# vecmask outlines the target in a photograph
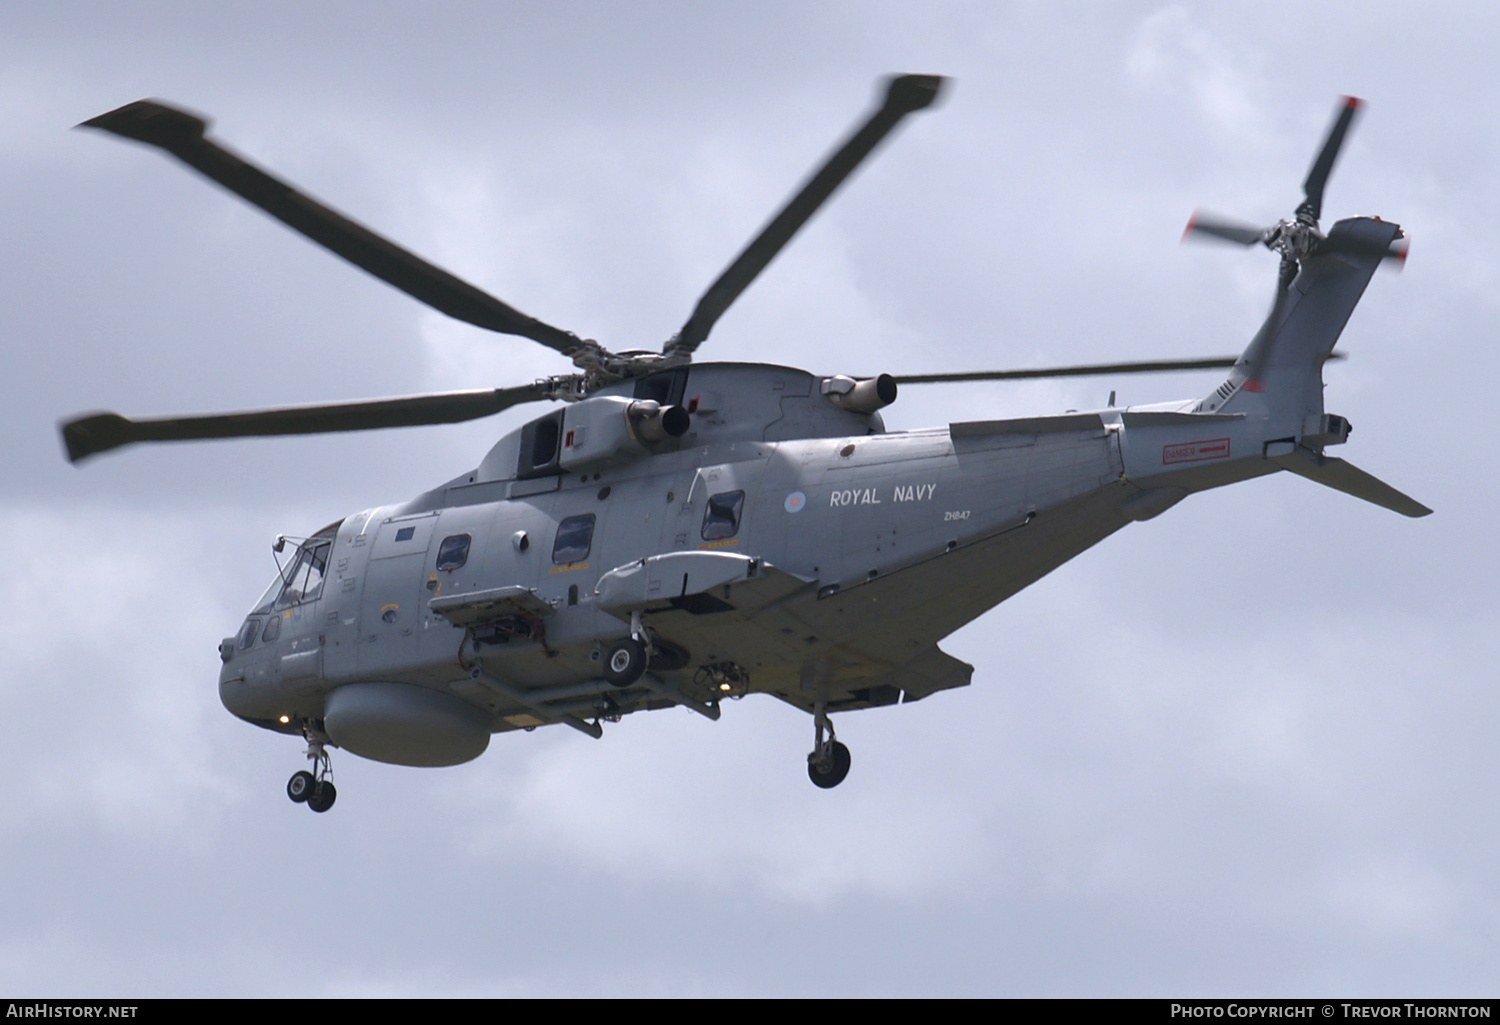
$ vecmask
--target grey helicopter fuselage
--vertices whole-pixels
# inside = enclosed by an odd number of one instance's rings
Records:
[[[769,608],[758,593],[741,605],[734,584],[686,593],[678,579],[660,580],[656,598],[639,603],[656,646],[672,654],[653,661],[647,673],[694,702],[713,702],[722,672],[694,682],[702,666],[738,667],[731,692],[768,691],[811,710],[816,698],[835,711],[912,699],[969,681],[969,667],[935,650],[939,639],[1129,521],[1121,506],[1145,491],[1123,487],[1125,410],[886,434],[879,414],[841,410],[820,393],[820,379],[803,371],[773,366],[698,364],[683,373],[693,427],[681,438],[584,464],[530,473],[529,425],[502,439],[476,470],[408,502],[352,515],[301,545],[301,566],[322,562],[321,581],[307,587],[305,571],[280,577],[234,637],[225,639],[220,691],[228,710],[257,724],[294,734],[323,721],[334,743],[385,760],[435,765],[481,754],[489,733],[555,721],[475,681],[477,666],[556,711],[585,716],[673,704],[660,691],[609,685],[599,663],[611,642],[630,633],[629,611],[601,608],[600,583],[611,571],[668,555],[699,553],[782,575]],[[435,601],[507,588],[531,595],[536,615],[498,632],[456,625],[431,607]],[[451,734],[414,747],[405,735],[432,695],[481,710],[484,718],[455,714]],[[329,697],[356,698],[365,687],[385,711],[347,737]],[[608,393],[561,409],[560,441]],[[1209,441],[1190,428],[1182,441]],[[863,590],[883,608],[866,610]]]
[[[683,705],[717,718],[719,698],[766,691],[816,715],[917,699],[968,683],[973,668],[937,648],[942,638],[1128,523],[1157,515],[1191,492],[1288,469],[1396,509],[1389,496],[1333,479],[1321,448],[1345,440],[1348,424],[1323,412],[1321,367],[1379,260],[1332,256],[1312,261],[1224,384],[1202,400],[886,433],[878,409],[846,409],[848,380],[758,364],[694,364],[622,383],[539,418],[501,439],[476,469],[408,502],[351,515],[301,544],[293,565],[222,648],[221,697],[230,712],[271,730],[317,735],[367,758],[413,765],[454,764],[482,754],[492,733],[563,721],[598,736],[600,722],[637,710]],[[643,403],[687,411],[681,436],[645,442],[631,425],[631,407]],[[604,667],[611,645],[634,634],[649,639],[650,663],[637,680],[609,680]],[[1385,244],[1399,228],[1359,218],[1334,227]]]

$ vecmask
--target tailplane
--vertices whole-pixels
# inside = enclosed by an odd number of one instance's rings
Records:
[[[1342,459],[1327,456],[1291,441],[1267,444],[1266,455],[1285,469],[1336,490],[1412,518],[1429,515],[1434,511],[1373,476]]]

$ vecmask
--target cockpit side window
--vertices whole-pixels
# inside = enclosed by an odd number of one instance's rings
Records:
[[[596,514],[590,513],[564,519],[559,525],[553,551],[553,561],[557,566],[580,562],[587,558],[591,548],[591,541],[596,521]]]
[[[262,615],[271,611],[273,607],[285,608],[301,601],[315,599],[321,591],[322,581],[332,546],[343,520],[339,520],[323,528],[296,548],[286,565],[282,566],[281,557],[277,557],[278,567],[281,571],[257,603],[251,615]],[[278,541],[275,552],[282,552],[283,539]]]
[[[307,543],[299,550],[297,558],[285,578],[285,583],[276,602],[277,607],[284,607],[314,600],[320,596],[326,570],[331,544],[325,541],[317,544]]]
[[[711,496],[708,501],[701,535],[704,540],[709,541],[733,537],[738,532],[745,495],[743,489]]]

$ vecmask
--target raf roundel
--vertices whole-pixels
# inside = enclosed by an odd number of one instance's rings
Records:
[[[784,503],[784,507],[788,513],[795,513],[800,511],[806,506],[806,497],[804,493],[800,491],[795,491],[788,495]]]

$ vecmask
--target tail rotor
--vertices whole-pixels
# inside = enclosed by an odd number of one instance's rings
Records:
[[[1348,133],[1364,101],[1354,97],[1343,97],[1337,114],[1303,183],[1304,197],[1291,218],[1283,219],[1268,227],[1262,228],[1198,212],[1189,221],[1182,239],[1212,238],[1244,246],[1263,245],[1281,256],[1281,289],[1291,282],[1303,260],[1314,254],[1359,245],[1350,239],[1330,240],[1319,227],[1326,184]],[[1403,239],[1377,254],[1402,266],[1407,252]]]

